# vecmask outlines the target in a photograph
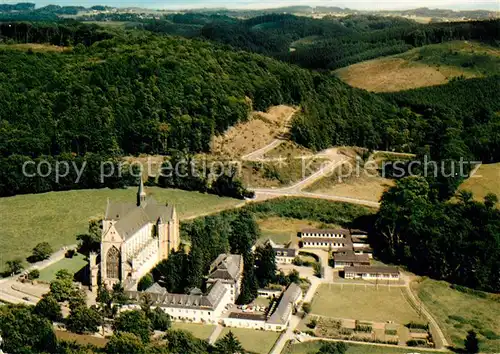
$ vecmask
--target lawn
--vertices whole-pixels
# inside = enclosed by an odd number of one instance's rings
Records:
[[[483,201],[483,198],[489,193],[493,193],[500,197],[500,183],[498,183],[500,179],[500,162],[495,164],[482,164],[474,175],[470,178],[465,181],[459,188],[461,190],[469,190],[473,192],[476,200]]]
[[[362,344],[347,343],[348,347],[346,354],[407,354],[412,352],[415,353],[421,353],[418,349],[411,350],[407,348],[387,347],[378,346],[367,344],[366,345]],[[307,342],[294,344],[290,345],[283,350],[282,354],[305,354],[314,353],[318,351],[321,346],[321,341],[313,341]],[[422,353],[439,353],[437,351],[426,351]]]
[[[439,323],[449,341],[459,348],[463,347],[463,342],[468,330],[474,330],[478,335],[480,343],[480,348],[482,352],[500,352],[500,296],[488,294],[486,298],[482,298],[474,295],[465,293],[452,289],[448,282],[426,279],[421,282],[415,282],[411,284],[418,291],[418,295],[428,309]]]
[[[341,166],[337,167],[334,172],[329,175],[318,180],[307,188],[306,191],[337,196],[353,198],[378,202],[384,192],[394,184],[393,180],[382,177],[377,169],[379,166],[372,161],[371,165],[366,165],[366,168],[359,166],[358,167],[352,158],[349,163],[345,163]]]
[[[281,333],[276,332],[256,330],[249,329],[235,328],[231,328],[225,327],[218,338],[220,339],[230,331],[238,338],[242,345],[245,350],[261,354],[266,354],[270,352]]]
[[[207,340],[215,329],[214,325],[203,324],[191,323],[176,322],[172,322],[172,329],[177,330],[183,330],[188,331],[192,333],[194,337],[204,340]]]
[[[86,260],[84,255],[78,253],[72,258],[64,258],[57,262],[47,267],[40,270],[40,276],[37,280],[49,282],[55,279],[56,272],[62,269],[66,269],[73,274],[77,272],[84,267],[88,263]]]
[[[116,201],[126,201],[134,203],[136,199],[136,188],[110,190],[109,189],[54,192],[39,194],[20,195],[0,199],[0,262],[2,266],[7,260],[19,257],[25,258],[30,255],[33,248],[39,242],[48,242],[55,250],[64,245],[76,244],[76,235],[87,231],[89,217],[102,217],[105,210],[107,198]],[[174,203],[181,218],[187,218],[209,212],[232,208],[241,203],[239,200],[212,195],[173,189],[152,188],[146,188],[146,192],[160,202],[167,202]]]
[[[411,321],[421,322],[422,321],[416,312],[407,301],[402,292],[402,289],[397,287],[391,287],[384,285],[377,286],[351,285],[344,285],[322,284],[318,289],[312,301],[312,314],[336,318],[362,320],[381,322],[393,321],[400,324],[405,324]]]
[[[76,342],[81,345],[86,345],[90,344],[102,348],[108,343],[108,339],[91,335],[82,335],[73,333],[67,331],[55,330],[55,333],[58,340],[63,340],[71,342],[75,341]]]

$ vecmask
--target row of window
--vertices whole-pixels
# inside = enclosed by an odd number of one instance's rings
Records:
[[[333,247],[343,247],[346,245],[342,243],[320,242],[310,242],[308,241],[303,243],[306,246],[329,246],[331,245]]]
[[[303,233],[302,236],[305,237],[327,237],[338,238],[342,238],[346,236],[342,234],[332,234],[308,233]]]
[[[397,274],[379,274],[365,273],[363,274],[358,274],[358,276],[364,277],[381,278],[379,277],[386,278],[397,278],[400,276]],[[355,277],[356,275],[356,273],[346,273],[346,277]]]

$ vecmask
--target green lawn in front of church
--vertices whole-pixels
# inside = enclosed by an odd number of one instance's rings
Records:
[[[37,280],[48,282],[52,281],[56,278],[56,274],[60,269],[65,269],[74,274],[80,270],[87,265],[87,261],[84,255],[77,253],[71,258],[64,258],[53,264],[40,270],[40,276]]]
[[[136,203],[136,188],[120,189],[78,190],[37,194],[20,195],[12,197],[0,198],[0,270],[4,267],[6,261],[21,257],[24,261],[31,253],[34,246],[41,242],[48,242],[54,250],[66,245],[76,244],[76,235],[87,232],[88,220],[93,217],[102,217],[106,206],[107,198],[115,201]],[[243,201],[230,198],[224,198],[212,195],[173,189],[166,189],[155,187],[148,187],[145,191],[159,202],[174,203],[181,220],[203,214],[233,208]]]

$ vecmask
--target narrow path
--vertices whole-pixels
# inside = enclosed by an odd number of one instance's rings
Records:
[[[223,326],[219,324],[218,324],[213,331],[208,339],[209,344],[214,344],[221,333],[223,329]]]
[[[411,287],[411,281],[408,281],[406,287],[409,299],[415,307],[419,309],[422,314],[428,319],[430,324],[435,330],[441,342],[442,346],[446,348],[450,346],[450,345],[445,336],[441,328],[430,312],[426,308],[422,301],[418,300]]]
[[[289,325],[286,331],[280,337],[271,351],[270,354],[280,354],[283,350],[287,342],[295,336],[294,332],[296,328],[299,324],[301,320],[301,318],[293,314],[289,324]],[[308,290],[304,297],[303,302],[310,302],[315,294],[318,287],[321,282],[321,280],[315,277],[311,278],[311,285]]]
[[[245,155],[241,157],[241,161],[254,161],[254,162],[263,160],[263,156],[268,152],[279,146],[279,145],[285,141],[282,137],[288,133],[290,127],[289,123],[293,116],[298,110],[293,110],[285,120],[282,128],[278,138],[277,138],[267,145],[255,151]]]

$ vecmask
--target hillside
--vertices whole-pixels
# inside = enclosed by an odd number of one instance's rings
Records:
[[[0,154],[6,156],[13,152],[33,156],[48,154],[74,153],[80,155],[90,152],[105,154],[137,154],[142,153],[165,154],[173,150],[208,151],[212,137],[247,119],[251,110],[265,111],[269,106],[282,104],[297,105],[307,101],[309,110],[322,111],[321,106],[328,100],[340,119],[364,121],[367,112],[374,112],[373,105],[391,107],[379,98],[352,89],[328,76],[311,72],[259,55],[229,50],[224,47],[205,42],[153,35],[143,32],[129,32],[127,40],[118,34],[112,39],[102,40],[88,47],[80,43],[71,51],[62,53],[22,51],[6,46],[0,47],[0,101],[1,105]]]
[[[460,41],[453,41],[445,43],[436,44],[420,47],[398,55],[380,58],[356,64],[337,70],[336,75],[344,81],[352,86],[376,92],[391,92],[429,86],[444,84],[457,77],[473,78],[500,74],[500,48],[476,42]]]

